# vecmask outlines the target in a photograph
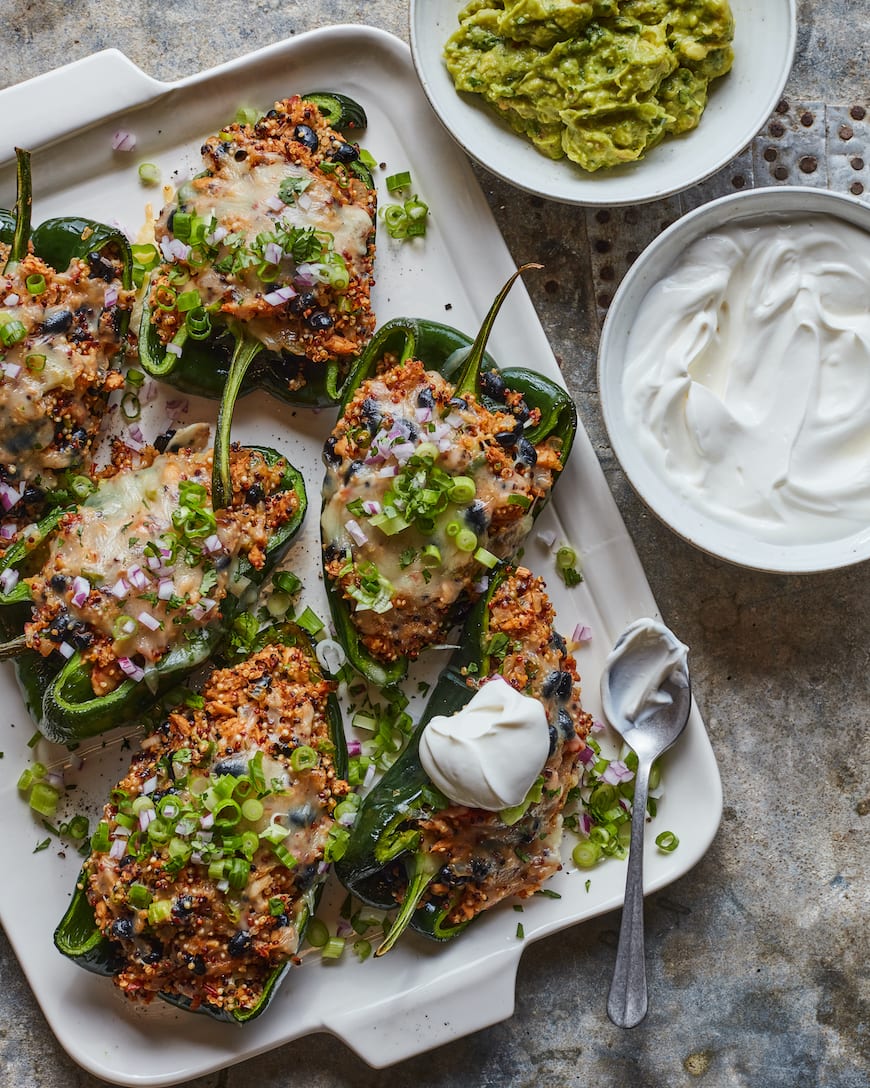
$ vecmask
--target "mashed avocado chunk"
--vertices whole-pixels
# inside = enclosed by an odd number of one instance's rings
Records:
[[[567,157],[589,171],[635,161],[668,134],[685,132],[697,126],[706,104],[709,82],[731,70],[733,18],[726,0],[474,0],[459,13],[460,26],[445,46],[445,62],[458,90],[480,95],[516,130],[552,159]]]

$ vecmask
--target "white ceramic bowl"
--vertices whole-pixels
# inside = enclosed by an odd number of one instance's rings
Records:
[[[870,558],[870,525],[857,532],[845,529],[839,538],[809,543],[771,543],[757,538],[751,531],[704,513],[689,500],[681,497],[640,446],[634,425],[628,422],[622,386],[633,322],[649,290],[660,281],[693,242],[728,224],[745,219],[797,218],[809,214],[824,214],[842,219],[870,234],[870,206],[852,198],[820,189],[797,187],[772,187],[743,191],[703,205],[676,221],[643,251],[622,282],[614,298],[603,327],[598,356],[598,376],[601,405],[611,445],[634,489],[655,514],[682,538],[706,552],[736,564],[760,570],[784,573],[811,573],[847,566]]]
[[[734,63],[731,73],[713,83],[709,101],[698,128],[682,136],[667,138],[637,163],[589,174],[566,159],[551,161],[496,117],[494,112],[475,96],[458,94],[442,59],[443,46],[459,24],[457,17],[466,0],[412,0],[410,12],[411,50],[424,91],[440,120],[465,151],[493,173],[521,188],[558,201],[584,205],[627,205],[658,199],[687,188],[713,174],[741,152],[762,127],[780,99],[792,63],[796,30],[795,0],[730,0],[735,20]]]

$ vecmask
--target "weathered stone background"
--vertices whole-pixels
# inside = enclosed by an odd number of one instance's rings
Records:
[[[652,1010],[644,1024],[630,1033],[612,1027],[603,1011],[613,963],[618,913],[587,923],[530,947],[522,960],[514,1019],[383,1072],[371,1071],[340,1044],[317,1036],[195,1082],[195,1087],[328,1088],[513,1086],[624,1088],[679,1088],[697,1083],[714,1088],[864,1088],[868,1082],[868,775],[870,601],[867,564],[849,571],[809,577],[780,577],[739,570],[693,551],[647,513],[627,484],[609,448],[599,413],[594,368],[599,318],[630,257],[619,238],[632,235],[632,250],[684,208],[743,184],[803,181],[856,192],[870,184],[866,167],[870,6],[866,0],[799,0],[799,50],[780,113],[740,159],[694,193],[643,209],[625,225],[626,211],[585,213],[531,197],[477,172],[516,260],[544,260],[548,274],[528,284],[666,619],[691,646],[695,686],[722,769],[726,805],[722,827],[708,855],[693,871],[646,902]],[[173,80],[317,25],[365,21],[407,37],[407,5],[399,0],[219,0],[4,1],[0,87],[114,45],[154,77]],[[11,1088],[95,1088],[101,1083],[72,1064],[48,1029],[4,937],[0,939],[0,1083]]]

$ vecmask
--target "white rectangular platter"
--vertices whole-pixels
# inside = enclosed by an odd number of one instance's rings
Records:
[[[75,213],[120,222],[135,232],[146,219],[145,201],[161,199],[138,182],[137,167],[142,160],[160,164],[164,180],[176,183],[197,172],[201,139],[231,119],[241,105],[263,108],[293,93],[333,88],[365,105],[370,125],[360,140],[385,167],[376,177],[409,168],[421,195],[432,206],[427,237],[406,244],[379,239],[374,300],[379,320],[406,315],[445,321],[473,334],[495,293],[515,267],[466,160],[431,114],[403,43],[385,33],[364,27],[334,27],[306,34],[172,85],[156,82],[112,50],[0,93],[5,135],[0,146],[0,207],[14,202],[14,145],[33,150],[34,220]],[[76,1061],[103,1080],[126,1085],[167,1085],[189,1080],[316,1031],[334,1032],[372,1066],[384,1066],[507,1018],[513,1012],[515,975],[525,944],[621,905],[626,868],[614,861],[589,872],[575,870],[567,842],[564,868],[550,883],[561,899],[535,897],[524,905],[524,941],[516,937],[517,916],[508,905],[480,919],[461,939],[440,947],[409,935],[389,956],[360,964],[350,953],[333,965],[309,955],[288,977],[265,1016],[240,1029],[174,1010],[158,1001],[145,1009],[126,1003],[109,981],[85,973],[55,952],[51,935],[69,900],[80,862],[74,850],[32,852],[45,831],[18,794],[15,780],[32,754],[26,743],[32,732],[10,668],[0,676],[4,760],[0,764],[0,870],[7,875],[0,898],[0,918],[56,1037]],[[577,652],[588,709],[599,716],[598,680],[604,656],[623,627],[641,615],[657,615],[655,602],[588,439],[582,429],[552,506],[538,522],[581,550],[585,582],[569,592],[555,574],[552,551],[533,538],[523,560],[547,579],[564,633],[579,621],[592,627],[593,639]],[[722,815],[719,773],[700,715],[694,709],[686,735],[667,760],[657,824],[676,833],[681,843],[673,854],[657,852],[648,836],[646,890],[659,888],[686,872],[706,852]],[[335,413],[295,411],[255,393],[239,405],[234,437],[275,445],[304,470],[311,500],[307,524],[287,563],[305,580],[305,601],[324,617],[327,611],[319,573],[317,512],[321,473],[320,452]],[[496,325],[490,350],[503,366],[530,366],[561,381],[555,359],[523,286],[516,286]],[[103,795],[122,774],[130,755],[111,739],[94,747],[74,776],[76,807],[95,819]],[[165,427],[164,400],[152,403],[141,427],[149,440]],[[134,153],[112,152],[111,136],[121,126],[137,135]],[[187,419],[214,419],[214,404],[190,399]],[[436,652],[421,668],[431,679],[447,661]],[[55,761],[64,755],[40,743],[39,756]]]

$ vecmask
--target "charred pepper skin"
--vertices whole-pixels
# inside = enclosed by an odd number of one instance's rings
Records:
[[[343,415],[361,385],[375,374],[383,357],[389,353],[402,362],[415,358],[422,360],[427,370],[433,370],[456,382],[456,396],[473,392],[487,408],[504,408],[503,396],[507,390],[521,394],[528,408],[541,410],[540,422],[524,434],[530,444],[538,443],[553,435],[561,439],[561,462],[564,469],[578,428],[576,409],[569,393],[553,381],[529,369],[509,368],[499,371],[493,359],[481,349],[477,358],[472,354],[456,375],[446,373],[458,350],[471,350],[475,341],[455,328],[432,321],[409,318],[395,318],[381,327],[349,375],[339,405],[339,416]],[[332,619],[351,664],[369,681],[379,686],[396,686],[407,675],[408,661],[405,657],[389,663],[378,660],[363,645],[352,619],[348,603],[329,577],[325,581]],[[323,462],[330,465],[330,448],[327,440]],[[535,518],[545,504],[538,504],[532,514]]]
[[[118,944],[103,935],[97,926],[93,908],[88,901],[81,876],[76,884],[70,904],[54,933],[54,943],[58,951],[88,972],[105,977],[111,977],[121,972],[124,962]],[[207,1016],[218,1021],[240,1025],[257,1018],[266,1010],[279,985],[291,967],[289,962],[275,968],[266,983],[262,997],[252,1009],[230,1012],[213,1008],[204,1003],[194,1009],[188,999],[168,994],[159,994],[162,999],[175,1007]],[[214,662],[220,668],[239,663],[272,643],[283,643],[304,647],[310,656],[312,672],[319,675],[320,670],[309,637],[292,623],[279,623],[264,629],[246,651],[234,653],[228,650]],[[335,694],[328,697],[327,714],[330,738],[334,746],[333,760],[337,775],[344,779],[347,774],[347,749],[341,713]],[[315,909],[323,887],[323,881],[312,891],[312,902]],[[307,919],[315,914],[312,908]],[[299,940],[304,939],[304,927]]]
[[[230,374],[238,345],[237,330],[219,327],[203,342],[188,337],[178,358],[167,362],[166,351],[152,320],[154,309],[146,292],[139,329],[139,361],[145,372],[186,394],[220,400]],[[246,365],[246,372],[241,382],[239,396],[243,397],[258,390],[293,406],[312,408],[333,406],[340,399],[342,382],[337,360],[324,364],[312,363],[304,357],[261,350]],[[300,97],[316,105],[331,127],[353,139],[356,133],[367,128],[367,119],[363,106],[347,96],[334,92],[311,92]],[[346,166],[351,174],[373,189],[374,183],[371,173],[357,157]],[[305,380],[301,388],[289,388],[300,375]]]
[[[89,671],[84,667],[78,652],[61,666],[55,663],[56,654],[45,660],[33,651],[25,651],[17,660],[17,676],[25,702],[43,734],[54,742],[70,745],[134,719],[147,711],[165,691],[177,684],[214,654],[237,614],[245,609],[238,598],[228,594],[221,602],[219,619],[169,651],[155,665],[153,692],[146,684],[126,679],[108,695],[94,696]],[[248,448],[260,453],[268,465],[286,462],[276,495],[294,490],[299,500],[298,508],[292,517],[271,536],[265,552],[265,562],[260,569],[254,568],[244,555],[240,557],[239,572],[259,588],[279,564],[302,523],[307,506],[303,475],[274,449],[252,446]],[[0,594],[0,619],[7,615],[13,623],[29,600],[28,586],[21,580],[9,594]],[[15,569],[26,560],[28,550],[23,540],[7,551],[1,570]],[[40,542],[48,538],[69,508],[52,512],[37,525]]]

